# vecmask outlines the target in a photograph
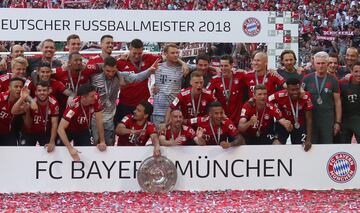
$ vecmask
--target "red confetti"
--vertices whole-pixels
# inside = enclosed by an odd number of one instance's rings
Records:
[[[167,193],[124,192],[111,192],[95,193],[81,192],[59,193],[32,193],[10,194],[0,194],[0,211],[3,212],[67,212],[85,212],[94,211],[98,212],[102,211],[113,212],[211,212],[261,212],[265,211],[278,212],[328,212],[332,211],[345,212],[357,212],[360,208],[360,190],[347,190],[339,191],[335,190],[323,191],[311,191],[307,190],[295,191],[284,190],[252,191],[246,191],[231,190],[227,191],[203,191],[199,192],[179,191],[175,191]]]

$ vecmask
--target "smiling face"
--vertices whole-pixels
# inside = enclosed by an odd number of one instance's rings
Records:
[[[224,74],[230,72],[231,72],[232,66],[232,65],[229,60],[220,60],[220,68],[222,73]]]
[[[354,48],[348,48],[346,52],[345,59],[348,66],[350,67],[354,65],[358,59],[358,51]]]
[[[352,74],[354,81],[356,81],[359,85],[360,83],[360,65],[356,65],[353,67]]]
[[[181,111],[179,110],[175,110],[171,112],[170,121],[171,126],[175,127],[176,128],[181,128],[183,121],[183,116]]]
[[[267,69],[267,63],[268,63],[266,54],[261,52],[259,53],[257,53],[254,57],[252,61],[252,66],[255,71],[263,71]]]
[[[15,63],[12,68],[12,72],[14,75],[14,77],[25,77],[26,70],[26,66],[22,64],[18,63]]]
[[[70,39],[67,45],[69,50],[69,53],[78,52],[80,51],[81,47],[81,43],[79,38],[74,38],[76,39]]]
[[[40,100],[39,101],[43,102],[43,101],[47,100],[47,99],[49,95],[49,87],[45,86],[37,85],[36,88],[35,93],[36,97]]]
[[[52,59],[54,57],[55,51],[55,45],[54,43],[49,41],[45,41],[42,46],[41,50],[43,54],[43,57],[47,59]]]
[[[338,66],[338,59],[335,57],[331,57],[331,55],[328,59],[328,71],[331,73],[336,73],[336,70]]]
[[[210,109],[209,116],[216,125],[220,125],[222,121],[224,118],[224,112],[223,108],[219,106],[220,107],[213,107]]]
[[[296,61],[293,54],[289,53],[285,54],[284,53],[283,57],[282,61],[281,61],[286,70],[293,70],[295,65]]]
[[[300,96],[300,84],[296,84],[298,85],[287,85],[287,90],[289,95],[292,100],[297,100]]]
[[[208,61],[206,60],[200,59],[197,61],[196,68],[196,69],[202,71],[204,73],[208,70],[210,65]]]
[[[104,37],[106,38],[102,38],[104,39],[102,40],[100,45],[103,52],[109,55],[111,55],[113,48],[114,44],[113,39],[109,37]]]
[[[50,67],[42,66],[44,67],[40,67],[38,71],[39,79],[43,81],[49,81],[51,76],[51,69]]]

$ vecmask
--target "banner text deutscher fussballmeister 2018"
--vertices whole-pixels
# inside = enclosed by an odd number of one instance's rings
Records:
[[[138,38],[145,41],[164,42],[244,42],[249,43],[262,42],[266,43],[271,42],[284,42],[285,29],[288,25],[295,29],[291,36],[298,36],[297,27],[297,22],[292,16],[292,12],[285,12],[280,15],[273,12],[249,11],[175,11],[111,10],[73,10],[69,9],[65,10],[41,9],[0,9],[0,40],[43,40],[49,38],[58,41],[64,41],[69,34],[75,33],[79,35],[83,41],[98,41],[103,34],[112,34],[115,41],[130,41],[134,38]]]

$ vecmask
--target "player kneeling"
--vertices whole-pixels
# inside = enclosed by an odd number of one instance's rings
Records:
[[[208,117],[200,117],[191,119],[191,124],[199,126],[196,132],[196,136],[194,139],[195,143],[199,145],[219,145],[223,148],[226,149],[230,147],[235,146],[244,145],[245,141],[243,137],[239,134],[237,129],[233,123],[230,119],[226,118],[223,107],[222,107],[221,103],[217,102],[211,102],[208,107]]]
[[[184,125],[183,124],[184,118],[182,113],[179,109],[175,109],[170,112],[170,115],[169,124],[165,129],[161,131],[159,138],[160,144],[164,146],[183,145],[189,145],[193,144],[193,140],[195,136],[195,132],[190,126]]]

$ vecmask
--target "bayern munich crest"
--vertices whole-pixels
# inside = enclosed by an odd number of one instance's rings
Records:
[[[356,162],[354,157],[348,153],[344,152],[339,152],[332,155],[327,164],[327,171],[330,178],[334,181],[338,183],[345,183],[349,181],[355,176],[357,167]]]
[[[259,20],[253,17],[250,17],[245,20],[243,24],[243,29],[244,33],[248,35],[249,36],[254,36],[258,35],[261,29],[261,24]]]

